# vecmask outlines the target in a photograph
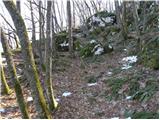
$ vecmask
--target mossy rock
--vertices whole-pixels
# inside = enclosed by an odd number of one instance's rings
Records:
[[[107,11],[100,11],[102,12],[98,12],[91,16],[86,20],[86,22],[88,29],[89,29],[94,26],[95,27],[101,26],[100,25],[100,23],[103,23],[105,25],[102,27],[111,26],[109,25],[114,25],[116,22],[116,15],[114,13],[110,13]],[[108,17],[111,17],[109,18],[112,20],[108,21],[103,20]],[[93,22],[93,19],[91,18],[95,17],[99,19],[98,21],[94,20]]]
[[[68,41],[69,43],[68,32],[64,31],[61,32],[56,34],[55,36],[56,44],[56,48],[57,50],[62,52],[69,51],[69,45]],[[77,42],[77,38],[73,36],[73,44],[74,50],[75,50],[79,49],[80,45],[80,42]],[[67,44],[63,46],[60,45],[63,44]]]
[[[104,49],[104,53],[111,53],[113,51],[113,47],[110,45],[108,45],[107,43],[102,46]]]
[[[94,36],[96,36],[100,34],[103,30],[103,28],[99,27],[95,28],[94,29],[94,30],[90,32],[89,31],[89,35]]]

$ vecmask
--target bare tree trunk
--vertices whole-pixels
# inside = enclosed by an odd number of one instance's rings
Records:
[[[69,38],[69,51],[71,56],[73,57],[74,53],[72,52],[74,52],[73,49],[73,44],[72,31],[72,24],[71,11],[70,0],[67,0],[67,12],[68,24],[69,30],[68,28]]]
[[[40,10],[38,10],[39,14],[39,41],[37,47],[37,51],[39,55],[40,59],[40,67],[41,71],[44,71],[44,62],[43,64],[44,60],[43,62],[43,57],[42,53],[43,49],[42,47],[44,42],[43,43],[44,40],[42,38],[42,33],[43,35],[42,30],[42,14],[41,9],[42,5],[42,1],[39,1],[38,9]]]
[[[127,30],[126,17],[126,2],[128,1],[123,1],[122,6],[123,6],[122,9],[122,20],[123,34],[124,38],[127,39],[128,30]]]
[[[20,110],[22,115],[22,118],[28,119],[29,118],[29,114],[27,108],[26,103],[25,103],[22,91],[19,80],[18,79],[15,66],[13,60],[12,56],[10,55],[12,55],[9,49],[9,46],[6,38],[2,30],[1,31],[1,39],[2,45],[5,55],[7,61],[8,67],[10,71],[10,76],[11,74],[12,81],[14,85],[14,87],[16,94],[17,101],[19,105]]]
[[[120,16],[120,12],[118,0],[115,0],[115,6],[116,14],[117,24],[120,26],[121,25],[120,18],[121,20]]]
[[[72,0],[73,8],[72,12],[73,10],[73,27],[74,29],[76,24],[74,23],[76,22],[75,19],[75,4],[73,0]]]
[[[32,5],[31,0],[29,1],[30,5],[31,15],[32,29],[32,42],[33,54],[36,55],[37,53],[37,46],[36,43],[37,45],[36,41],[36,37],[35,24],[34,20],[33,9]]]
[[[19,13],[21,14],[21,4],[20,0],[16,0],[16,6]]]
[[[51,45],[53,45],[52,50],[54,58],[55,56],[56,58],[58,54],[57,53],[56,46],[55,33],[55,24],[53,16],[53,12],[52,14],[52,18],[51,16],[52,24],[52,40],[53,44]]]
[[[30,83],[31,92],[33,97],[33,100],[35,104],[36,108],[36,110],[38,113],[37,117],[40,118],[51,118],[51,114],[47,106],[44,96],[42,88],[38,74],[37,69],[35,63],[34,57],[33,56],[32,49],[28,36],[25,24],[23,20],[21,15],[17,11],[15,4],[14,5],[13,1],[3,1],[4,4],[10,14],[14,24],[17,31],[17,34],[20,39],[20,43],[22,48],[22,52],[26,67],[26,72],[28,80]]]
[[[133,3],[133,14],[135,27],[136,32],[137,36],[137,41],[138,49],[137,47],[138,51],[141,50],[141,46],[140,37],[140,31],[138,25],[138,20],[139,18],[136,6],[136,2],[135,1],[131,2]]]
[[[52,44],[51,29],[51,13],[52,1],[47,1],[47,27],[46,34],[47,38],[46,42],[47,42],[46,54],[47,52],[46,57],[46,74],[45,79],[47,87],[47,94],[49,99],[48,103],[49,101],[49,106],[51,110],[55,109],[56,108],[58,104],[55,99],[54,96],[53,89],[52,74]]]
[[[1,76],[0,74],[1,78],[2,84],[4,87],[4,91],[2,91],[6,94],[10,94],[12,90],[10,88],[7,82],[4,71],[2,61],[2,57],[0,52],[0,72]]]
[[[57,32],[60,30],[61,31],[60,25],[58,23],[57,17],[55,9],[55,1],[53,0],[53,5],[52,9],[53,7],[53,12],[54,16],[56,29],[54,30]]]

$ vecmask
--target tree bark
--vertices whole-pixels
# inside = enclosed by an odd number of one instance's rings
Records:
[[[16,94],[17,101],[19,105],[20,110],[22,115],[22,118],[28,119],[29,118],[29,114],[27,108],[23,95],[19,80],[18,79],[15,66],[13,60],[12,56],[10,55],[12,55],[10,49],[9,51],[9,46],[6,38],[2,30],[1,31],[1,39],[2,45],[5,55],[7,61],[8,67],[10,71],[10,76],[11,74],[12,81],[14,85],[14,87]]]
[[[70,0],[67,0],[67,15],[68,21],[68,25],[69,29],[68,27],[69,39],[69,52],[71,56],[72,58],[74,54],[73,51],[74,53],[73,48],[73,44],[72,31],[72,24],[71,11]]]
[[[32,28],[32,42],[33,54],[36,55],[37,53],[37,46],[36,37],[35,24],[34,20],[33,9],[31,0],[29,1],[30,5],[31,16]]]
[[[51,25],[52,27],[51,22],[52,24],[51,17],[51,11],[52,1],[47,1],[47,23],[46,36],[47,38],[46,43],[47,41],[46,46],[47,44],[46,51],[46,74],[45,79],[47,87],[47,94],[49,99],[48,103],[49,101],[49,106],[51,110],[55,109],[56,108],[58,104],[55,99],[54,96],[53,89],[52,74],[52,46],[53,42],[52,44],[51,29]]]
[[[21,14],[21,4],[20,0],[16,0],[16,6],[19,13]]]
[[[137,36],[137,47],[138,45],[137,51],[141,50],[141,46],[140,35],[140,31],[138,25],[138,20],[139,18],[136,6],[136,2],[134,1],[132,2],[133,6],[133,14],[135,27],[136,32]]]
[[[38,118],[51,118],[51,115],[47,106],[44,96],[42,88],[38,74],[37,69],[35,63],[34,57],[33,56],[32,49],[28,36],[25,24],[22,18],[22,17],[17,10],[15,4],[14,5],[13,1],[3,1],[4,4],[10,14],[14,24],[17,31],[17,34],[20,39],[20,42],[22,49],[23,58],[26,66],[26,70],[27,78],[30,83],[31,91],[36,108],[36,110],[38,113]]]
[[[126,1],[123,1],[122,6],[123,4],[123,6],[122,10],[123,8],[122,12],[122,16],[120,12],[118,0],[115,0],[115,3],[116,15],[118,25],[121,29],[122,35],[124,40],[128,39],[127,38],[127,30],[125,20],[125,11],[126,7],[125,9],[125,3],[124,2]]]
[[[7,82],[4,71],[2,61],[2,57],[0,52],[0,72],[1,76],[0,74],[1,78],[2,84],[4,87],[4,91],[2,91],[6,94],[10,94],[12,90],[10,88]]]

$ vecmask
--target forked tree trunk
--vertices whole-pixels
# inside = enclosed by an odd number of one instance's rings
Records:
[[[10,88],[7,82],[5,75],[3,66],[2,61],[2,57],[0,52],[0,73],[2,84],[4,87],[4,91],[2,91],[6,94],[10,94],[12,90]]]
[[[67,14],[68,22],[68,26],[69,40],[69,51],[72,58],[74,53],[72,52],[74,52],[73,49],[73,44],[72,31],[72,22],[71,13],[71,9],[70,0],[67,0]]]
[[[29,117],[28,111],[27,108],[23,95],[19,80],[18,79],[15,66],[13,60],[11,52],[9,49],[9,46],[6,38],[2,30],[1,31],[1,39],[2,45],[5,55],[8,66],[8,70],[9,69],[12,80],[12,84],[13,83],[16,94],[17,101],[19,105],[20,110],[22,115],[22,118],[28,119]]]
[[[14,24],[17,31],[17,34],[20,40],[20,45],[21,43],[23,57],[26,67],[26,72],[27,78],[30,83],[30,87],[33,98],[34,103],[36,107],[36,111],[38,112],[37,118],[51,118],[51,113],[50,113],[45,100],[42,88],[38,74],[37,69],[35,63],[34,57],[33,56],[32,49],[28,36],[25,24],[22,17],[17,10],[15,4],[14,5],[13,1],[3,1],[4,4],[10,14]]]
[[[45,79],[47,87],[47,94],[49,99],[48,100],[50,109],[52,110],[56,108],[58,104],[55,99],[54,96],[53,89],[52,74],[52,44],[51,29],[51,25],[52,27],[51,22],[52,24],[51,17],[51,13],[52,1],[47,1],[47,23],[46,36],[47,38],[46,43],[47,41],[46,46],[47,44],[46,51],[46,74]]]

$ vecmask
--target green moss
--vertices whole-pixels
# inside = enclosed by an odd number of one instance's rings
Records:
[[[159,117],[159,113],[154,112],[150,112],[142,111],[141,112],[137,112],[133,114],[131,118],[134,119],[158,119]]]
[[[123,85],[129,80],[126,76],[126,78],[111,78],[105,81],[106,84],[110,87],[111,87],[111,95],[112,97],[110,98],[115,98],[116,99],[122,95],[119,95],[118,91],[119,93],[119,91],[122,87],[122,85]]]
[[[140,86],[138,82],[138,81],[133,80],[135,81],[130,81],[129,84],[129,89],[128,93],[129,95],[133,95],[135,93],[139,90]]]
[[[147,101],[152,98],[152,97],[158,90],[158,85],[156,80],[154,79],[149,79],[151,80],[147,80],[145,88],[141,89],[140,89],[134,94],[133,95],[133,99],[136,99],[140,101]]]
[[[3,65],[1,68],[1,76],[2,84],[4,87],[4,93],[7,94],[11,94],[12,92],[12,91],[7,83],[4,72]]]
[[[89,31],[90,36],[95,37],[101,33],[102,32],[102,28],[101,27],[97,27],[95,28],[94,29],[94,30],[90,32]]]
[[[85,57],[92,56],[93,55],[92,51],[95,45],[96,44],[91,44],[90,43],[86,44],[83,48],[80,49],[80,56]]]
[[[146,66],[154,69],[159,69],[159,38],[160,37],[156,36],[152,38],[149,43],[146,43],[143,47],[143,49],[141,53],[140,54],[140,62]]]
[[[93,75],[87,77],[85,77],[85,80],[89,81],[87,82],[89,83],[93,83],[97,82],[97,78]]]

